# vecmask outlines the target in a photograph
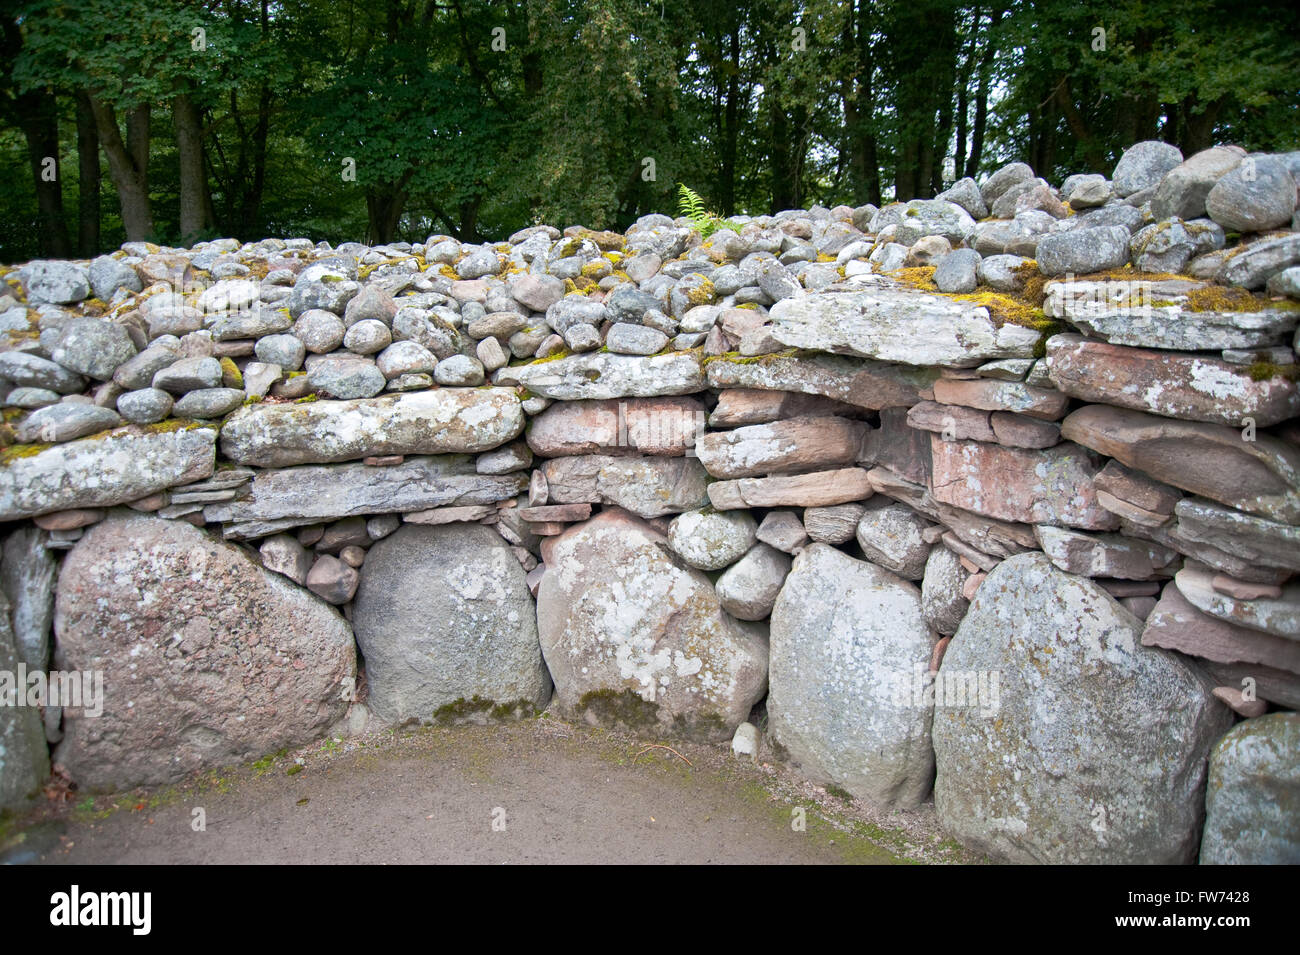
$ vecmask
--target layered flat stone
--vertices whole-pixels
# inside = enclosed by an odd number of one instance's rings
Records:
[[[847,403],[816,395],[768,391],[746,388],[723,390],[718,396],[718,401],[708,418],[709,427],[728,428],[767,423],[788,418],[811,415],[818,416],[837,415],[843,417],[853,417],[861,414],[863,409]]]
[[[934,500],[1006,521],[1036,524],[1054,524],[1096,530],[1113,530],[1119,526],[1118,518],[1100,505],[1092,482],[1101,466],[1092,453],[1076,444],[1066,443],[1042,450],[1023,449],[970,441],[946,441],[936,434],[931,436]]]
[[[179,425],[175,427],[157,426],[127,426],[88,438],[47,447],[37,445],[10,447],[0,468],[0,520],[11,520],[70,509],[104,507],[134,501],[164,489],[208,477],[215,468],[216,428]]]
[[[1175,582],[1181,594],[1194,606],[1205,614],[1246,629],[1289,639],[1296,645],[1296,666],[1286,666],[1280,663],[1270,664],[1300,672],[1300,616],[1300,582],[1288,584],[1277,597],[1264,596],[1247,599],[1235,597],[1219,592],[1213,585],[1214,573],[1204,567],[1193,565],[1185,567],[1175,575]]]
[[[1290,523],[1300,523],[1300,449],[1262,433],[1249,442],[1237,429],[1206,423],[1180,421],[1103,405],[1089,405],[1071,414],[1062,424],[1063,437],[1115,459],[1169,484],[1267,518]]]
[[[368,514],[409,512],[448,506],[482,505],[514,497],[527,486],[527,474],[485,475],[476,473],[473,459],[465,454],[430,457],[417,456],[391,467],[376,468],[357,463],[326,466],[314,465],[258,471],[242,499],[208,505],[203,512],[208,522],[271,522],[290,519],[298,523]]]
[[[645,519],[701,508],[707,501],[706,484],[709,476],[697,459],[685,457],[582,455],[549,459],[540,468],[547,482],[550,504],[590,503],[619,505]]]
[[[1075,530],[1044,525],[1034,528],[1043,550],[1056,566],[1064,571],[1090,577],[1115,578],[1130,580],[1146,580],[1160,573],[1180,556],[1176,551],[1148,541],[1115,534],[1086,534]]]
[[[886,468],[878,467],[868,471],[872,486],[876,492],[904,503],[915,510],[951,529],[955,535],[969,546],[994,557],[1003,558],[1040,548],[1031,525],[995,519],[962,508],[937,501],[926,486],[913,483]]]
[[[706,389],[705,376],[697,355],[683,352],[647,356],[592,352],[502,368],[492,378],[496,385],[520,385],[535,395],[558,400],[595,400],[626,397],[654,397],[691,394]]]
[[[1179,419],[1240,426],[1246,417],[1254,420],[1257,427],[1266,427],[1300,414],[1300,391],[1290,378],[1280,374],[1261,381],[1254,380],[1246,367],[1206,356],[1155,351],[1091,341],[1076,335],[1058,335],[1048,340],[1047,351],[1051,380],[1064,393],[1086,401],[1104,403]]]
[[[933,395],[930,390],[939,373],[934,369],[861,360],[831,355],[796,357],[773,355],[757,359],[739,360],[722,357],[707,362],[708,386],[715,389],[738,388],[793,392],[826,397],[865,409],[874,410],[891,407],[908,407]]]
[[[1186,305],[1188,293],[1208,286],[1199,282],[1179,280],[1152,281],[1136,280],[1128,281],[1047,283],[1044,310],[1048,316],[1062,318],[1080,329],[1111,344],[1186,351],[1265,347],[1279,343],[1297,326],[1298,312],[1288,309],[1263,309],[1256,311],[1211,310],[1196,311]]]
[[[1300,673],[1300,642],[1255,631],[1203,613],[1190,602],[1175,582],[1166,586],[1155,609],[1147,619],[1141,638],[1144,645],[1176,650],[1189,655],[1219,663],[1255,664],[1294,674]]]
[[[509,388],[441,388],[372,399],[328,400],[286,404],[255,404],[239,409],[227,419],[222,430],[221,450],[224,457],[237,463],[270,468],[354,460],[370,456],[387,455],[476,453],[496,448],[522,433],[525,419],[519,397]]]
[[[1004,411],[1013,412],[1044,420],[1053,421],[1063,416],[1069,404],[1068,396],[1056,390],[1036,387],[1019,382],[985,379],[964,380],[942,379],[934,383],[935,402],[950,406],[962,406],[989,411]]]
[[[932,466],[929,434],[909,425],[909,411],[899,408],[886,408],[879,411],[879,427],[868,432],[864,438],[858,463],[887,467],[915,483],[929,485]]]
[[[706,492],[713,507],[719,510],[729,510],[748,507],[823,507],[864,500],[870,497],[873,492],[867,470],[860,468],[846,468],[792,476],[777,476],[720,481],[709,484]]]
[[[695,445],[698,435],[703,433],[705,417],[704,405],[697,399],[688,397],[662,397],[558,402],[533,418],[527,436],[528,445],[535,454],[545,457],[591,454],[614,454],[683,455]]]
[[[1040,333],[1011,323],[997,327],[986,307],[903,288],[879,288],[866,291],[786,299],[771,307],[772,337],[788,346],[922,366],[948,365],[968,367],[994,359],[1032,357]]]
[[[1263,518],[1207,501],[1189,498],[1181,500],[1174,509],[1178,520],[1177,527],[1178,536],[1188,540],[1227,549],[1247,562],[1300,572],[1300,527]]]
[[[775,474],[790,474],[850,465],[856,461],[869,428],[864,423],[834,416],[797,418],[706,434],[700,439],[696,452],[705,469],[715,478],[728,479]]]

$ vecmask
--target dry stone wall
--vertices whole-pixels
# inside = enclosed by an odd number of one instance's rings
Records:
[[[7,271],[0,303],[0,520],[7,522],[0,563],[0,803],[18,807],[52,767],[93,789],[155,784],[288,745],[410,722],[525,718],[542,710],[649,735],[752,741],[755,721],[769,753],[883,808],[933,804],[951,834],[996,860],[1055,862],[1300,861],[1300,755],[1295,747],[1300,669],[1300,431],[1295,332],[1300,313],[1299,153],[1267,157],[1224,146],[1187,158],[1163,143],[1130,148],[1111,175],[1073,176],[1056,189],[1016,163],[929,200],[745,218],[706,237],[688,221],[647,215],[622,234],[532,226],[497,244],[473,245],[438,235],[416,245],[217,240],[182,250],[135,243],[89,262],[33,262]]]

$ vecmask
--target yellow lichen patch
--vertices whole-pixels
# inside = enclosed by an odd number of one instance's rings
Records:
[[[1215,285],[1195,289],[1188,294],[1182,308],[1192,312],[1254,312],[1275,309],[1300,309],[1300,303],[1285,301],[1273,301],[1264,297],[1255,295],[1243,288]]]
[[[36,456],[54,445],[47,443],[39,443],[37,444],[16,444],[0,449],[0,466],[6,466],[19,459]]]
[[[971,293],[955,294],[946,294],[945,297],[983,307],[988,310],[990,318],[996,326],[1011,324],[1043,330],[1056,324],[1047,318],[1041,308],[1032,304],[1023,296],[989,290],[984,290]]]
[[[936,267],[930,266],[900,268],[884,273],[909,287],[929,292],[938,292],[937,287],[932,280]]]
[[[706,305],[712,303],[716,297],[716,290],[710,279],[704,277],[698,285],[686,292],[687,301],[693,306]]]
[[[1279,377],[1295,383],[1300,378],[1300,366],[1294,365],[1281,366],[1264,358],[1260,358],[1245,368],[1245,373],[1255,382],[1263,382]]]
[[[816,260],[819,263],[830,263],[836,261],[836,257],[825,253],[818,253]]]
[[[442,264],[438,270],[439,274],[453,281],[460,281],[460,276],[450,265]]]
[[[229,357],[222,357],[219,362],[221,366],[223,374],[223,383],[226,387],[235,388],[243,388],[244,384],[242,374],[233,359]]]

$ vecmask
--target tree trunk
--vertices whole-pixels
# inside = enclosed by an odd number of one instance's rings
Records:
[[[179,230],[182,244],[192,244],[203,232],[211,227],[210,208],[203,154],[202,128],[198,109],[187,93],[181,93],[172,98],[172,116],[178,154],[179,180]]]
[[[979,75],[975,105],[975,113],[972,124],[970,152],[966,161],[965,176],[973,177],[977,175],[982,156],[987,121],[989,89],[992,63],[996,53],[995,30],[999,24],[1004,13],[1003,8],[995,8],[992,12],[984,52],[980,62]]]
[[[62,186],[57,161],[59,152],[57,111],[54,93],[42,90],[28,93],[16,98],[19,120],[26,142],[29,162],[38,204],[38,245],[42,255],[61,258],[69,257],[72,252],[64,216]]]
[[[149,106],[132,108],[127,117],[127,139],[124,143],[113,109],[92,96],[88,97],[95,120],[98,137],[108,162],[110,175],[118,192],[122,221],[129,241],[143,241],[151,238],[154,231],[147,176]]]
[[[729,59],[724,110],[724,122],[718,202],[720,214],[728,216],[735,212],[735,189],[738,140],[739,81],[740,67],[740,40],[738,25],[733,27],[729,35]]]
[[[100,248],[100,228],[101,168],[99,154],[99,140],[89,99],[84,92],[79,91],[75,96],[76,104],[79,183],[78,194],[78,239],[79,255],[89,258],[97,254]]]

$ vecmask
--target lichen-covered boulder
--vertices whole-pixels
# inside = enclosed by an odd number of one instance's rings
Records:
[[[625,726],[639,732],[728,740],[766,689],[767,649],[763,628],[737,621],[724,612],[706,575],[680,562],[662,534],[628,512],[611,508],[543,544],[546,571],[538,592],[537,611],[542,650],[555,683],[557,703],[563,711],[597,724]]]
[[[930,737],[933,702],[925,696],[926,669],[937,638],[924,619],[919,589],[883,568],[851,557],[826,544],[812,543],[798,555],[772,610],[769,715],[771,735],[808,776],[843,786],[850,793],[880,807],[915,808],[930,792],[934,768]]]
[[[1278,712],[1241,722],[1217,744],[1211,754],[1206,799],[1206,821],[1200,853],[1200,864],[1300,864],[1300,713]]]
[[[56,669],[102,674],[102,712],[64,707],[64,739],[53,756],[83,788],[110,790],[174,782],[191,771],[223,765],[315,740],[343,715],[356,675],[356,655],[351,629],[337,611],[249,557],[246,552],[184,522],[119,511],[88,530],[66,557],[59,576],[54,620]]]
[[[393,721],[438,719],[458,715],[467,703],[504,714],[530,714],[545,706],[551,695],[551,681],[542,658],[533,603],[522,568],[506,542],[492,528],[477,524],[425,525],[407,524],[371,547],[362,568],[352,617],[357,640],[366,661],[370,708],[382,718]]]
[[[1212,686],[1180,655],[1140,645],[1141,622],[1091,580],[1058,571],[1042,553],[1026,553],[1001,562],[983,582],[943,659],[938,678],[948,683],[958,675],[998,675],[997,705],[989,709],[936,707],[933,736],[937,767],[935,802],[943,826],[964,844],[997,860],[1033,863],[1186,863],[1194,860],[1200,835],[1207,760],[1211,747],[1232,723],[1232,713],[1211,695]]]

